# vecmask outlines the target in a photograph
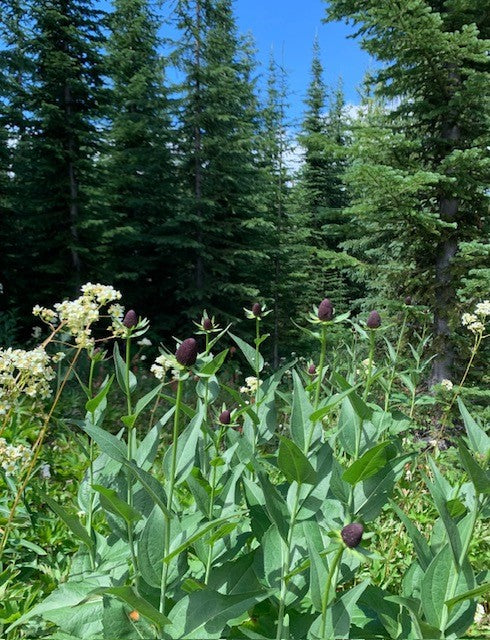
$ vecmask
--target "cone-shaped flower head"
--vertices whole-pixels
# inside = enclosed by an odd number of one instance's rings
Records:
[[[405,301],[405,305],[409,306],[412,305],[412,300],[411,296],[406,296]]]
[[[313,375],[317,374],[316,373],[316,368],[315,364],[310,364],[309,368],[308,369],[308,374]]]
[[[124,317],[122,324],[127,328],[131,328],[135,327],[138,321],[137,315],[135,311],[131,309],[132,310],[128,310]]]
[[[332,319],[334,312],[333,305],[329,298],[325,298],[320,304],[318,310],[318,318],[322,321],[328,321]]]
[[[231,414],[230,410],[224,409],[226,410],[223,410],[219,417],[219,422],[224,425],[226,425],[230,424],[231,420]]]
[[[369,329],[376,329],[380,327],[381,325],[381,318],[379,313],[375,310],[374,310],[372,311],[371,311],[368,317],[366,324]]]
[[[178,362],[183,365],[188,367],[193,365],[196,361],[198,352],[198,348],[196,340],[193,338],[187,338],[180,344],[176,352],[175,356]]]
[[[353,548],[357,547],[360,543],[363,535],[364,529],[362,524],[358,523],[352,523],[347,525],[342,529],[341,534],[342,539],[348,548]]]
[[[204,317],[202,320],[202,326],[205,331],[209,331],[213,329],[213,325],[212,320],[208,317]]]
[[[255,317],[260,317],[262,312],[262,308],[260,304],[261,303],[255,302],[252,306],[252,312]]]

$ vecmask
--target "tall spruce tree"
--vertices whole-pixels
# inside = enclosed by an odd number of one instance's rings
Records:
[[[85,276],[86,264],[90,262],[93,242],[90,226],[92,215],[87,193],[94,180],[94,160],[98,149],[96,124],[101,115],[101,55],[100,12],[95,11],[90,0],[40,0],[30,6],[34,32],[29,43],[34,65],[28,108],[29,123],[19,141],[13,168],[15,187],[14,206],[21,225],[24,255],[23,265],[24,275],[20,282],[22,306],[27,309],[35,302],[47,302],[76,290]]]
[[[107,66],[111,83],[108,114],[109,124],[107,135],[109,146],[105,159],[104,199],[108,207],[102,232],[105,279],[120,288],[131,305],[141,314],[151,317],[153,328],[167,330],[172,329],[176,320],[174,303],[175,291],[174,271],[176,264],[175,255],[180,251],[184,234],[173,214],[176,207],[175,170],[171,154],[172,144],[168,98],[164,83],[164,61],[158,51],[159,41],[157,35],[159,24],[147,0],[114,0],[114,10],[109,19],[110,35],[107,45]]]
[[[184,32],[181,66],[185,73],[179,137],[179,149],[185,194],[182,201],[183,212],[187,212],[187,230],[193,245],[187,253],[187,266],[181,286],[182,296],[187,303],[187,313],[192,317],[198,316],[204,306],[230,317],[242,316],[242,308],[258,295],[268,257],[262,233],[268,226],[263,216],[264,208],[261,202],[262,177],[255,148],[258,108],[251,76],[254,65],[249,43],[238,37],[231,0],[185,0],[180,3],[180,24]]]
[[[293,206],[292,195],[292,171],[288,163],[288,157],[293,151],[294,142],[288,132],[291,127],[286,115],[288,90],[286,73],[283,67],[277,63],[271,53],[268,71],[266,97],[263,109],[259,150],[262,158],[265,177],[264,194],[268,220],[271,226],[271,232],[268,237],[272,267],[269,271],[269,286],[262,291],[271,302],[273,310],[272,349],[272,361],[276,368],[280,358],[293,350],[298,350],[298,331],[290,319],[299,317],[306,309],[311,298],[310,249],[310,230],[309,217],[301,208]]]
[[[332,0],[327,11],[330,18],[352,20],[357,26],[363,47],[384,64],[374,76],[377,94],[391,102],[383,115],[377,115],[377,143],[371,142],[356,166],[356,207],[358,218],[368,220],[371,236],[392,228],[394,241],[369,254],[374,264],[396,264],[397,275],[391,281],[399,284],[384,293],[395,297],[408,281],[419,300],[430,304],[434,314],[435,357],[431,378],[434,383],[451,376],[455,356],[452,336],[460,315],[456,297],[457,286],[466,279],[471,266],[461,249],[470,245],[484,254],[481,237],[488,224],[488,198],[482,185],[488,183],[487,134],[488,128],[488,73],[486,69],[490,18],[489,1],[469,0],[465,2],[429,0],[372,0],[362,3],[351,0]]]
[[[349,220],[345,212],[348,201],[348,196],[343,181],[346,165],[345,147],[347,142],[347,126],[344,112],[345,102],[340,82],[335,91],[329,91],[324,81],[318,38],[314,42],[310,81],[305,102],[306,109],[299,140],[304,152],[304,160],[297,186],[297,202],[310,214],[311,228],[312,259],[310,268],[311,276],[315,280],[316,298],[322,294],[330,296],[338,307],[345,308],[352,297],[346,267],[351,266],[354,260],[342,250],[341,244],[348,236]]]
[[[14,185],[13,172],[19,149],[19,141],[25,134],[28,123],[27,105],[32,69],[32,61],[28,53],[29,40],[30,36],[27,7],[23,0],[12,0],[11,2],[0,4],[0,214],[1,218],[0,231],[0,245],[2,249],[0,257],[0,281],[1,285],[0,306],[12,318],[16,317],[16,311],[20,298],[18,294],[23,282],[27,255],[23,252],[24,240],[20,231],[20,217],[14,202]]]

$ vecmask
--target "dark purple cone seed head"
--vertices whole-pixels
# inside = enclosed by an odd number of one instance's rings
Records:
[[[313,375],[317,374],[316,373],[316,368],[315,364],[311,364],[308,369],[308,374]]]
[[[202,319],[202,325],[204,330],[209,331],[213,329],[213,324],[210,318],[206,317]]]
[[[222,412],[219,417],[219,422],[224,425],[226,425],[230,424],[231,420],[231,414],[230,410],[225,409],[227,410],[222,411]]]
[[[411,296],[407,296],[405,299],[405,305],[410,306],[412,304],[412,300]]]
[[[262,312],[262,308],[260,304],[261,303],[255,302],[252,306],[252,312],[255,317],[260,317]]]
[[[355,548],[360,544],[363,534],[364,530],[363,525],[359,523],[352,523],[347,525],[342,529],[341,534],[342,539],[346,546],[350,548]]]
[[[381,318],[379,314],[376,310],[372,310],[374,311],[371,311],[368,317],[366,324],[369,329],[376,329],[380,327],[381,325]]]
[[[137,325],[138,320],[137,315],[135,311],[131,309],[132,310],[128,310],[124,317],[122,324],[127,328],[132,328]]]
[[[198,352],[198,348],[196,340],[193,338],[188,338],[183,341],[179,346],[176,352],[175,356],[177,360],[180,364],[188,367],[194,365],[196,361]]]
[[[332,319],[334,311],[333,306],[329,298],[325,298],[320,304],[318,310],[318,318],[322,321],[328,321]]]

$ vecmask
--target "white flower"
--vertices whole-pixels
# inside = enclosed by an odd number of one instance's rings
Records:
[[[143,347],[146,346],[151,346],[152,344],[152,342],[147,338],[145,337],[143,338],[137,342],[138,345]]]
[[[463,326],[467,326],[477,321],[477,317],[473,314],[468,313],[464,313],[462,316],[462,324]]]
[[[446,379],[444,379],[440,382],[441,388],[442,386],[445,390],[450,391],[453,389],[453,384],[450,380]]]
[[[253,376],[245,377],[245,386],[241,387],[240,390],[242,393],[255,394],[262,383],[262,381]]]
[[[483,323],[479,321],[476,321],[468,325],[468,329],[474,334],[481,333],[484,331],[485,327]]]
[[[490,315],[490,300],[485,300],[482,302],[477,304],[475,308],[475,313],[478,315],[485,316],[485,317]]]

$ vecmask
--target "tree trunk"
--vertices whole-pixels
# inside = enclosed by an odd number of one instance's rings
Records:
[[[437,355],[433,361],[430,382],[431,386],[437,384],[443,379],[451,379],[454,351],[451,338],[450,323],[451,310],[454,306],[456,293],[451,268],[452,261],[457,252],[458,243],[455,230],[450,229],[443,232],[443,238],[437,248],[435,271],[434,326],[434,346],[437,351]],[[457,198],[441,195],[439,202],[440,218],[447,222],[455,222],[460,203]],[[460,129],[456,123],[445,127],[443,131],[443,137],[446,141],[454,143],[460,139]]]

